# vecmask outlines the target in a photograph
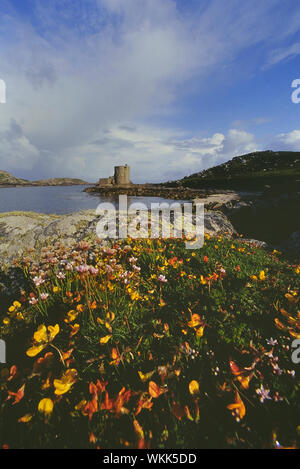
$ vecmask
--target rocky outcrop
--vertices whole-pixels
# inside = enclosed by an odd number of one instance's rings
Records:
[[[59,241],[69,246],[81,240],[87,240],[91,241],[97,239],[96,227],[100,218],[91,210],[85,210],[66,215],[49,215],[27,212],[13,212],[0,214],[0,263],[3,265],[9,265],[13,259],[25,255],[29,252],[34,256],[38,256],[41,248]],[[229,235],[235,233],[235,229],[224,214],[214,211],[207,211],[205,214],[205,231],[211,235],[225,234]]]
[[[167,199],[184,200],[193,200],[197,198],[205,198],[211,195],[218,195],[220,201],[222,197],[226,198],[227,196],[231,197],[236,195],[236,193],[230,190],[221,191],[212,189],[211,190],[203,189],[194,189],[181,186],[177,187],[166,187],[162,185],[150,184],[133,184],[129,187],[113,186],[99,186],[99,185],[88,187],[83,191],[93,194],[98,194],[105,197],[115,197],[121,194],[129,196],[154,197],[159,197]]]
[[[96,228],[100,218],[92,210],[85,210],[66,215],[49,215],[27,212],[13,212],[0,214],[0,297],[5,298],[16,295],[18,291],[26,286],[26,279],[21,270],[14,266],[13,261],[28,256],[32,259],[38,259],[41,253],[41,248],[52,245],[59,241],[67,246],[71,246],[82,240],[94,242],[99,239],[96,232]],[[224,214],[214,211],[207,211],[205,214],[205,232],[213,236],[222,234],[229,236],[236,233],[232,225]],[[117,214],[117,226],[118,224],[118,212]],[[101,241],[104,243],[110,242],[108,241]]]

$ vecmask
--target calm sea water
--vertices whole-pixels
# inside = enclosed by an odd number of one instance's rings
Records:
[[[103,197],[93,194],[93,195],[83,192],[84,186],[58,186],[52,187],[27,187],[5,188],[0,188],[0,212],[21,211],[30,211],[49,214],[65,214],[85,209],[95,209],[102,202],[111,202],[118,208],[118,197],[114,198]],[[135,202],[143,202],[149,209],[151,206],[151,202],[161,202],[167,199],[156,197],[128,197],[128,205]],[[170,204],[170,199],[167,200]]]

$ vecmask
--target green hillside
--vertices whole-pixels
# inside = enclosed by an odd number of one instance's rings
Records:
[[[235,157],[230,161],[203,171],[185,177],[178,181],[174,181],[167,184],[174,186],[182,186],[196,188],[204,188],[211,187],[228,189],[257,188],[261,188],[268,184],[275,185],[280,184],[296,184],[300,178],[300,152],[274,152],[270,150],[257,152]]]

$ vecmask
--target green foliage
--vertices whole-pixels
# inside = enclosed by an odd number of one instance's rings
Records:
[[[285,261],[277,251],[270,253],[238,241],[207,237],[202,250],[187,251],[183,240],[127,240],[105,249],[82,242],[73,250],[58,244],[54,249],[44,249],[41,262],[22,264],[31,287],[1,315],[1,335],[7,342],[9,364],[1,365],[0,416],[0,445],[18,448],[124,448],[129,447],[150,448],[272,448],[280,446],[298,446],[299,372],[291,360],[291,340],[300,334],[298,303],[300,268]]]

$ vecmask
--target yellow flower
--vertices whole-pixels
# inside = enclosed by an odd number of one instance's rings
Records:
[[[35,342],[32,347],[29,348],[26,353],[29,357],[33,357],[40,353],[49,343],[53,341],[53,340],[59,332],[59,325],[57,324],[54,326],[48,326],[48,332],[45,325],[40,325],[35,333],[33,337]]]
[[[203,276],[202,274],[200,277],[200,281],[202,285],[203,283],[203,285],[207,284],[207,282]]]
[[[266,278],[265,272],[262,270],[259,275],[259,279],[261,280],[265,280]]]
[[[107,335],[101,338],[100,339],[100,344],[105,344],[109,341],[112,336],[113,335]]]
[[[70,323],[71,330],[70,337],[72,337],[77,334],[80,329],[80,325],[76,323],[77,324],[71,325]]]
[[[76,406],[75,404],[75,409],[76,411],[81,410],[86,406],[87,402],[86,400],[81,400]]]
[[[298,298],[296,298],[296,296],[294,294],[286,293],[285,296],[291,304],[296,304],[298,302]]]
[[[256,275],[251,275],[251,279],[255,281],[259,280],[258,279]]]
[[[106,317],[110,322],[114,321],[115,317],[115,316],[114,312],[108,312],[106,316]]]
[[[8,310],[10,312],[14,312],[15,311],[15,307],[14,306],[10,306]]]
[[[49,341],[52,341],[58,333],[59,333],[60,329],[58,324],[54,325],[56,326],[48,326],[49,336]]]
[[[56,293],[60,291],[60,288],[56,286],[54,286],[53,289],[53,293]]]
[[[189,390],[191,395],[195,395],[199,394],[199,384],[196,380],[192,380],[189,384]]]
[[[155,370],[150,372],[149,372],[145,374],[144,374],[140,371],[138,371],[139,376],[142,382],[144,383],[150,379],[155,372]]]
[[[196,333],[197,337],[201,338],[203,336],[204,332],[204,327],[202,326],[200,327],[194,330],[196,330]]]
[[[298,265],[295,270],[296,275],[297,274],[300,274],[300,265]]]
[[[60,395],[64,394],[69,391],[77,379],[77,370],[73,369],[69,369],[62,375],[61,379],[55,379],[53,383],[55,388],[55,393],[56,395]]]
[[[13,305],[15,308],[20,308],[21,307],[21,303],[17,302],[19,301],[15,301],[14,300]]]
[[[47,341],[48,337],[47,333],[47,329],[45,325],[40,325],[37,330],[34,334],[33,336],[35,341],[38,343],[42,342]]]
[[[32,417],[33,417],[32,414],[28,414],[30,413],[26,414],[22,417],[18,419],[18,422],[25,423],[29,423],[27,422],[31,421]]]
[[[39,412],[44,414],[47,416],[48,416],[52,413],[54,405],[52,400],[49,398],[44,398],[39,402],[38,409]]]
[[[35,357],[37,355],[44,349],[46,345],[35,345],[31,347],[26,351],[27,356],[31,357]]]
[[[76,318],[78,314],[75,310],[71,310],[67,313],[67,317],[64,321],[67,323],[73,322]]]
[[[8,325],[10,324],[10,319],[8,318],[4,318],[3,320],[3,324]]]

